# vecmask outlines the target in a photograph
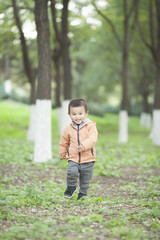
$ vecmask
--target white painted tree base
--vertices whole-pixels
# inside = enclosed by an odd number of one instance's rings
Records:
[[[143,112],[142,114],[141,112],[140,121],[140,125],[145,127],[149,129],[151,128],[151,114]]]
[[[152,138],[153,145],[154,144],[158,146],[160,146],[160,110],[154,110],[153,113],[153,124],[152,131],[150,135],[150,138]]]
[[[34,104],[33,103],[30,107],[30,119],[29,126],[27,134],[27,140],[34,141],[35,139],[36,123],[36,105]]]
[[[62,103],[62,107],[57,109],[58,126],[58,127],[60,135],[62,135],[62,133],[65,127],[71,123],[71,120],[68,114],[68,107],[70,100],[64,100]]]
[[[119,136],[118,141],[121,143],[127,143],[128,141],[128,115],[127,111],[120,111],[119,116]]]
[[[5,93],[10,94],[12,89],[12,86],[11,81],[12,80],[9,79],[5,80],[4,85],[4,89]]]
[[[52,159],[52,150],[51,131],[51,100],[37,100],[36,103],[36,116],[37,114],[36,127],[35,141],[34,150],[34,162],[45,162],[51,159]]]

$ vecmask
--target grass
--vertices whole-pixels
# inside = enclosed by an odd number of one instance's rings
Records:
[[[93,178],[91,184],[88,196],[85,198],[77,201],[77,191],[74,195],[72,199],[64,199],[63,195],[66,185],[66,174],[67,162],[59,160],[58,151],[59,136],[57,128],[57,122],[55,110],[52,113],[52,133],[53,159],[46,163],[35,163],[31,160],[33,155],[33,143],[26,140],[26,136],[29,119],[29,107],[25,105],[9,101],[2,101],[0,104],[0,213],[0,239],[5,240],[19,239],[46,240],[64,240],[91,239],[89,240],[104,239],[152,239],[156,240],[160,239],[160,203],[159,199],[160,191],[160,151],[159,147],[154,146],[148,137],[149,133],[147,129],[140,127],[138,118],[130,117],[129,124],[129,141],[126,145],[117,143],[118,135],[118,116],[109,114],[102,118],[94,116],[89,117],[97,122],[97,126],[99,133],[99,139],[96,147],[97,151],[97,155]]]

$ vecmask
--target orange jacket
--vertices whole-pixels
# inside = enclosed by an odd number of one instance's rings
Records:
[[[75,162],[80,164],[95,161],[96,153],[95,149],[95,145],[97,140],[98,133],[96,127],[96,123],[87,119],[83,122],[79,126],[72,122],[72,123],[65,128],[62,134],[59,146],[59,153],[61,157],[65,156],[65,157],[68,161],[71,160]],[[83,151],[79,153],[77,148],[80,146],[84,149]]]

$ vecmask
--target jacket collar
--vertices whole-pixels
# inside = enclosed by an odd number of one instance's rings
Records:
[[[90,123],[90,121],[87,117],[82,123],[78,125],[72,121],[71,125],[78,130],[79,129],[80,129],[85,126],[89,121]],[[78,128],[78,126],[79,126],[79,127]]]

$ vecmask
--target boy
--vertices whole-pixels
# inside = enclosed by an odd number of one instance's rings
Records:
[[[95,146],[97,139],[98,133],[96,127],[96,123],[86,118],[88,114],[87,104],[86,104],[85,100],[81,99],[74,99],[70,101],[68,108],[68,113],[72,121],[72,123],[65,128],[62,134],[59,147],[60,160],[65,158],[68,160],[67,181],[67,188],[64,193],[64,197],[71,198],[76,189],[78,176],[79,178],[79,183],[80,187],[78,197],[78,201],[82,197],[87,195],[87,193],[92,176],[95,159],[96,154],[95,150]]]

